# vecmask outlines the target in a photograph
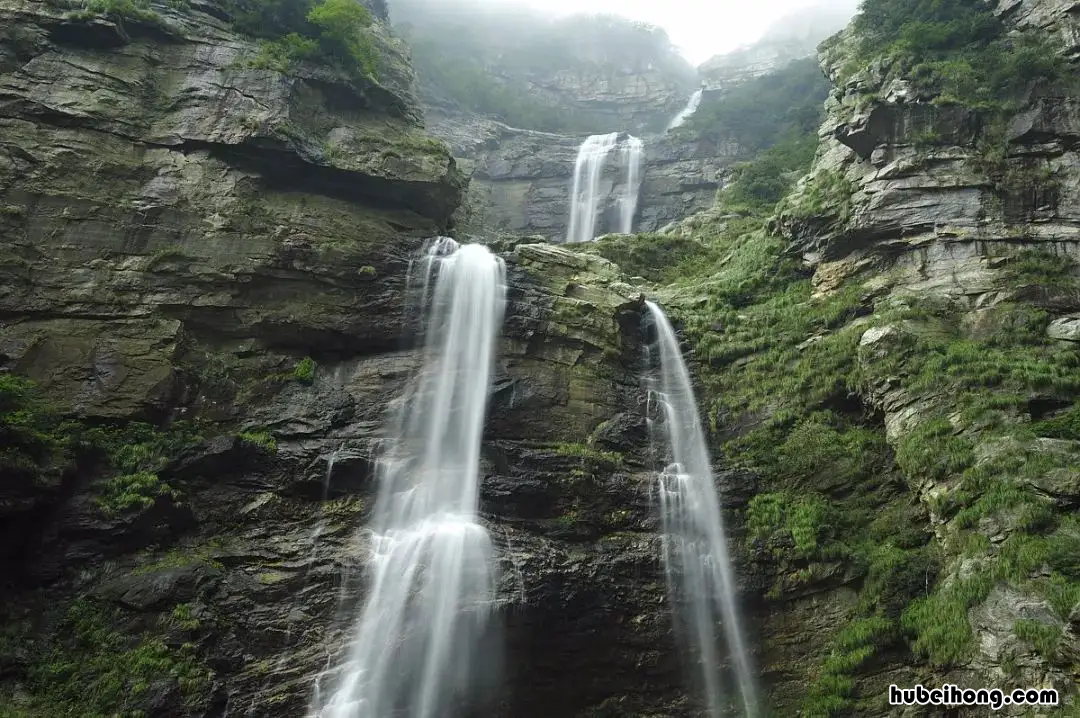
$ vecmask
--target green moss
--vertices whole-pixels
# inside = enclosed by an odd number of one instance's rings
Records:
[[[300,383],[308,385],[312,384],[314,380],[316,365],[315,361],[309,357],[304,357],[295,367],[293,373],[293,378]]]
[[[26,211],[25,207],[18,205],[0,205],[0,216],[18,218],[24,217],[26,215]]]
[[[146,271],[150,271],[159,265],[167,262],[171,260],[191,260],[195,258],[186,253],[182,247],[174,246],[169,246],[161,249],[157,251],[147,259],[145,267]]]
[[[318,51],[318,43],[313,39],[303,37],[295,33],[291,33],[275,40],[260,40],[258,44],[258,54],[248,62],[248,66],[257,69],[269,69],[283,74],[293,71],[299,62],[314,58]]]
[[[1040,655],[1048,660],[1053,660],[1063,635],[1062,627],[1057,624],[1050,624],[1028,619],[1019,619],[1014,623],[1013,630],[1017,638],[1029,644]]]
[[[144,575],[158,571],[204,564],[219,570],[224,569],[224,565],[214,557],[217,548],[213,543],[206,545],[173,548],[157,558],[150,555],[144,557],[145,562],[133,569],[132,575]]]
[[[268,454],[273,455],[277,454],[278,445],[275,437],[266,431],[257,431],[253,432],[245,432],[237,435],[237,439],[244,444],[254,447]]]
[[[1006,285],[1019,287],[1032,285],[1072,289],[1080,288],[1080,269],[1074,259],[1068,255],[1030,249],[1026,249],[1002,258],[1004,265],[1001,271]]]
[[[553,524],[559,528],[569,530],[577,527],[581,520],[581,514],[579,509],[572,508],[567,510],[552,520]]]
[[[147,633],[140,636],[128,635],[113,628],[121,617],[120,612],[81,598],[72,604],[53,633],[53,637],[33,657],[26,684],[29,695],[28,715],[89,718],[148,718],[145,702],[154,690],[170,686],[179,691],[187,705],[193,708],[205,700],[210,686],[210,672],[200,663],[193,645],[184,644],[177,648],[168,645],[158,636]]]
[[[561,456],[577,457],[585,461],[601,464],[606,464],[614,467],[623,465],[624,458],[621,453],[609,451],[601,451],[580,443],[558,443],[551,446],[555,453]]]
[[[162,497],[178,500],[182,496],[175,488],[160,479],[158,475],[176,455],[202,441],[201,430],[194,424],[178,422],[165,429],[159,429],[148,424],[134,422],[124,425],[87,428],[78,433],[76,441],[87,450],[104,455],[112,472],[96,480],[94,484],[97,503],[107,515],[117,515],[151,507]]]
[[[364,265],[359,268],[358,272],[361,276],[368,277],[372,277],[376,276],[377,272],[376,267],[369,265]]]

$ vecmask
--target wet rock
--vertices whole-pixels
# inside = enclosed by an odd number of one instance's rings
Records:
[[[157,568],[152,567],[144,571],[135,571],[127,575],[113,579],[95,589],[94,595],[99,598],[116,602],[128,608],[138,611],[162,610],[176,604],[189,602],[213,589],[221,579],[222,571],[209,563],[198,562],[187,565]]]

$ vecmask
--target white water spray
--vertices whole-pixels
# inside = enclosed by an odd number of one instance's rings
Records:
[[[657,484],[662,523],[665,571],[675,621],[697,663],[709,718],[720,718],[726,705],[720,680],[720,660],[715,634],[718,623],[722,626],[745,716],[757,716],[758,704],[755,682],[737,608],[736,591],[718,497],[704,433],[690,379],[675,333],[664,312],[653,302],[645,302],[658,338],[648,358],[656,369],[649,379],[649,409],[659,409],[658,421],[649,425],[667,435],[667,456]]]
[[[443,718],[454,711],[449,707],[469,696],[480,641],[495,601],[495,578],[491,539],[478,519],[480,445],[497,340],[505,303],[504,263],[482,245],[459,245],[449,238],[439,238],[427,250],[422,293],[431,294],[427,317],[423,367],[403,402],[396,430],[378,464],[379,491],[371,524],[371,578],[365,604],[355,624],[344,662],[318,676],[309,718]]]
[[[601,134],[587,137],[579,148],[576,158],[570,199],[571,209],[567,238],[569,243],[591,241],[595,234],[600,202],[599,190],[600,180],[607,157],[617,143],[618,133]]]
[[[624,234],[632,234],[633,222],[637,208],[641,181],[640,177],[644,143],[641,139],[629,135],[623,147],[623,163],[626,170],[626,180],[619,199],[620,207],[620,222],[618,232]]]
[[[701,101],[703,93],[703,89],[697,89],[691,96],[687,104],[670,122],[666,131],[669,131],[680,126],[692,115],[696,112]]]

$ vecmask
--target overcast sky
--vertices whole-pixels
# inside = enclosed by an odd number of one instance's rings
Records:
[[[753,42],[775,21],[794,11],[824,4],[854,9],[857,0],[501,0],[506,3],[528,5],[545,12],[558,14],[591,13],[611,13],[663,27],[674,44],[678,46],[690,62],[696,65],[717,54],[724,53]]]

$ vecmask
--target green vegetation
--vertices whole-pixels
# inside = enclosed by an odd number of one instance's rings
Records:
[[[810,717],[849,715],[854,705],[850,699],[855,687],[854,675],[876,652],[894,642],[895,632],[891,622],[881,617],[871,616],[852,620],[843,627],[833,639],[820,671],[811,684],[803,708],[802,715]]]
[[[4,715],[19,718],[42,716],[93,718],[146,718],[145,701],[154,689],[177,689],[192,709],[205,699],[210,686],[210,672],[197,658],[194,645],[187,643],[173,648],[155,634],[132,635],[115,627],[122,617],[119,612],[86,599],[80,599],[71,604],[47,643],[30,642],[32,653],[27,685],[29,704]],[[193,619],[181,610],[180,624],[190,626]]]
[[[6,475],[9,481],[17,477],[39,483],[52,483],[73,463],[71,434],[55,409],[51,407],[33,382],[13,374],[0,373],[0,474]]]
[[[967,0],[863,0],[854,23],[861,40],[859,51],[846,70],[849,74],[866,65],[872,57],[882,57],[916,82],[920,89],[934,95],[937,102],[993,109],[1007,108],[1033,82],[1059,81],[1067,76],[1066,61],[1043,40],[1029,35],[1010,37],[989,4]]]
[[[713,101],[705,100],[685,124],[673,131],[680,135],[694,136],[714,141],[734,140],[745,153],[753,154],[798,138],[813,137],[824,116],[823,104],[831,87],[814,58],[807,58],[792,62],[770,73],[750,79],[726,92],[721,98]],[[816,137],[810,144],[811,159]]]
[[[114,516],[151,507],[162,497],[177,499],[180,495],[173,487],[159,479],[158,474],[177,454],[201,440],[201,433],[194,424],[177,422],[162,430],[147,423],[133,422],[122,425],[92,425],[64,419],[30,380],[11,374],[0,374],[0,473],[8,476],[8,480],[30,481],[42,485],[54,485],[63,473],[78,465],[97,466],[100,470],[94,482],[95,499],[105,514]]]
[[[252,62],[253,66],[287,73],[301,60],[318,60],[336,66],[349,76],[358,79],[375,77],[379,69],[379,55],[372,31],[373,18],[365,6],[354,0],[227,0],[226,9],[232,14],[237,30],[263,40],[259,54]]]
[[[102,483],[97,501],[99,505],[107,515],[116,516],[133,509],[145,509],[154,506],[158,499],[164,497],[178,500],[180,493],[167,484],[161,481],[155,473],[141,471],[135,473],[116,475]]]
[[[170,549],[162,555],[155,558],[149,553],[142,555],[145,562],[134,568],[132,574],[137,575],[152,573],[157,571],[203,564],[218,569],[225,568],[214,556],[214,551],[220,545],[216,542],[212,541],[205,545],[178,547]]]
[[[317,364],[311,357],[304,357],[295,367],[292,375],[295,380],[303,384],[309,385],[313,383]]]
[[[816,556],[834,524],[835,516],[830,516],[832,510],[819,495],[809,494],[798,495],[782,492],[757,494],[751,501],[747,509],[746,524],[751,537],[757,539],[768,539],[778,532],[783,532],[792,538],[796,557]]]
[[[1050,624],[1028,619],[1021,619],[1014,623],[1014,632],[1018,638],[1032,646],[1038,654],[1050,660],[1054,658],[1063,633],[1061,625],[1057,624]]]
[[[735,165],[730,183],[721,193],[720,204],[730,211],[739,211],[750,214],[766,215],[788,192],[793,185],[810,167],[818,141],[812,134],[787,136],[775,145],[761,152],[751,161]]]
[[[180,495],[176,489],[158,478],[158,474],[178,453],[202,440],[201,434],[195,426],[178,422],[163,431],[146,423],[133,422],[120,427],[97,427],[84,429],[78,436],[79,442],[88,450],[104,454],[111,473],[97,481],[98,494],[96,500],[106,515],[117,516],[127,512],[152,507],[160,497],[179,499]]]
[[[624,459],[621,453],[615,452],[598,450],[583,444],[576,444],[560,443],[553,446],[555,453],[561,456],[577,457],[587,461],[616,465],[621,465]]]
[[[276,437],[265,431],[257,431],[240,433],[237,437],[239,441],[246,445],[254,447],[270,455],[276,454],[278,447]]]
[[[856,189],[855,185],[838,172],[829,170],[823,170],[807,177],[800,191],[786,196],[777,208],[778,214],[807,222],[823,223],[827,221],[842,225],[850,219],[852,208],[852,199]]]
[[[187,631],[197,631],[201,626],[201,621],[194,613],[191,604],[185,603],[175,605],[170,617],[172,623],[182,630]]]
[[[160,15],[151,8],[149,0],[87,0],[83,9],[70,13],[71,19],[90,19],[96,17],[104,17],[121,22],[125,20],[152,25],[162,25],[163,21]]]
[[[1075,418],[1072,409],[1023,428],[1028,399],[1034,394],[1073,401],[1080,391],[1079,356],[1045,340],[1048,313],[1032,305],[1005,302],[983,311],[977,327],[961,323],[962,308],[936,300],[875,301],[854,276],[832,294],[814,300],[809,279],[765,225],[780,190],[739,195],[747,171],[720,195],[712,218],[698,222],[692,235],[679,240],[678,265],[653,274],[703,300],[681,313],[708,395],[714,397],[711,415],[728,461],[756,467],[767,487],[747,507],[749,537],[765,542],[779,574],[770,596],[782,599],[785,590],[814,579],[816,562],[842,559],[863,579],[857,611],[835,637],[803,705],[806,715],[843,715],[853,710],[855,674],[875,652],[908,643],[933,666],[952,666],[970,655],[973,639],[967,613],[1001,580],[1036,592],[1067,613],[1080,594],[1074,551],[1080,546],[1080,532],[1064,524],[1030,486],[1053,470],[1080,466],[1075,454],[1047,454],[1031,440],[1037,435],[1070,434]],[[888,379],[914,396],[946,395],[949,404],[930,408],[889,447],[882,430],[850,400]],[[1060,291],[1074,291],[1078,274],[1067,258],[1025,252],[996,260],[1010,286],[1052,285]],[[818,217],[831,207],[843,217],[851,189],[839,176],[820,172],[796,198],[785,200],[781,209]],[[956,489],[933,500],[935,513],[949,521],[945,551],[929,541],[926,518],[907,499],[898,469],[909,482],[950,479]],[[995,555],[979,528],[988,517],[1012,532]],[[872,325],[895,327],[882,346],[858,347],[861,335]],[[956,572],[960,556],[977,568],[941,582],[938,577]],[[851,324],[858,316],[872,316],[871,324]],[[978,426],[982,439],[961,430]],[[1038,568],[1050,565],[1050,576],[1039,577]],[[638,258],[657,248],[638,248]]]

